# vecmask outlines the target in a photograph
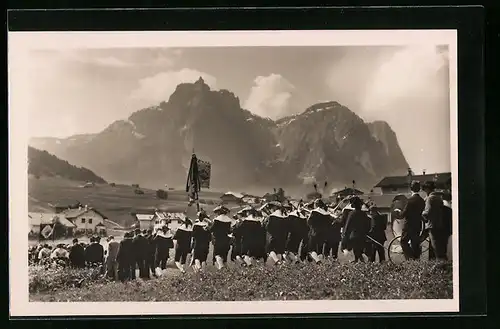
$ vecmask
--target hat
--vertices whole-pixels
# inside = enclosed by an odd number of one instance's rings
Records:
[[[422,187],[423,190],[433,190],[435,189],[435,185],[434,181],[425,181]]]
[[[136,228],[134,231],[135,234],[140,234],[141,232],[140,228]]]
[[[410,190],[414,192],[419,192],[421,188],[421,185],[419,181],[415,180],[413,180],[410,184]]]
[[[78,243],[78,239],[76,238],[75,237],[72,241],[72,243]]]

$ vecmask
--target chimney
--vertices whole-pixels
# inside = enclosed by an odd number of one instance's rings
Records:
[[[88,205],[85,205],[84,209],[85,207],[85,210],[88,210]]]
[[[423,175],[427,174],[426,173],[426,169],[423,169]]]

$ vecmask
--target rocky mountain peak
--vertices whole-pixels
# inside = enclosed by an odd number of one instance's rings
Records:
[[[37,145],[62,158],[95,171],[110,180],[118,182],[132,182],[154,187],[183,185],[192,149],[202,158],[212,162],[212,182],[214,187],[229,188],[244,188],[300,185],[306,179],[324,179],[344,185],[355,179],[360,184],[371,184],[397,170],[406,170],[408,166],[400,149],[395,135],[388,125],[380,122],[366,123],[352,111],[335,101],[318,103],[307,108],[304,112],[275,121],[260,117],[242,108],[238,97],[229,90],[211,90],[201,76],[195,83],[180,83],[166,102],[162,102],[157,106],[135,112],[126,120],[118,120],[101,132],[82,142],[74,142],[70,145],[63,140],[33,140],[31,145]]]

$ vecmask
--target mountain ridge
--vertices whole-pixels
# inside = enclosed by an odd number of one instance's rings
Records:
[[[194,148],[199,158],[212,162],[212,184],[219,187],[236,188],[255,186],[298,186],[309,180],[327,180],[344,185],[355,179],[361,184],[371,185],[385,175],[406,173],[408,166],[394,132],[387,123],[382,121],[366,122],[346,107],[335,101],[314,104],[301,113],[274,121],[254,114],[240,106],[239,98],[227,90],[212,90],[201,78],[194,83],[181,83],[167,100],[158,105],[136,111],[125,120],[117,120],[99,133],[74,136],[63,139],[38,138],[30,140],[30,145],[47,150],[62,158],[95,171],[112,181],[160,186],[165,184],[182,186],[185,182],[186,173],[191,153]]]
[[[67,161],[59,159],[58,157],[44,150],[40,150],[30,146],[28,148],[28,174],[38,178],[43,177],[60,177],[74,181],[81,181],[97,183],[106,183],[106,180],[96,174],[87,168],[74,166]]]

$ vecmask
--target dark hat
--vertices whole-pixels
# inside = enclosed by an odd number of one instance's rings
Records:
[[[435,187],[435,182],[433,181],[425,181],[422,187],[423,190],[433,190],[437,187]]]
[[[353,197],[349,200],[351,205],[356,208],[357,207],[362,207],[363,203],[361,199],[358,197]]]
[[[421,189],[421,185],[419,181],[415,180],[413,180],[410,185],[410,187],[411,191],[415,192],[419,192]]]
[[[78,239],[76,238],[75,237],[72,241],[72,243],[78,243]]]
[[[134,231],[135,234],[140,234],[141,232],[140,228],[136,228]]]

